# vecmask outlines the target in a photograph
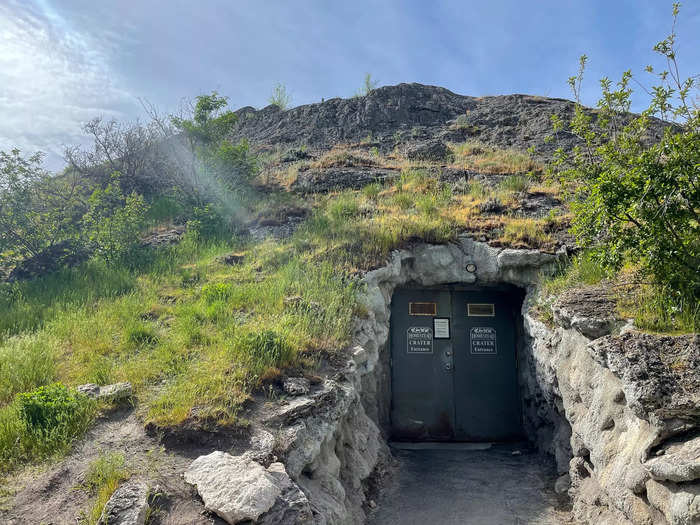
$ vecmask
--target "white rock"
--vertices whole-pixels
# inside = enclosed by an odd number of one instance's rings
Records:
[[[259,464],[245,457],[236,457],[221,451],[198,457],[190,466],[184,474],[184,481],[195,486],[207,509],[215,513],[229,523],[234,524],[247,520],[255,521],[272,507],[282,490],[278,476],[274,475]]]
[[[148,488],[145,483],[138,481],[128,481],[119,487],[112,495],[105,506],[98,522],[99,525],[144,525],[149,506],[148,503]]]
[[[109,385],[101,386],[90,383],[78,386],[76,390],[91,398],[96,399],[118,401],[129,399],[133,393],[132,385],[128,382],[122,382]]]

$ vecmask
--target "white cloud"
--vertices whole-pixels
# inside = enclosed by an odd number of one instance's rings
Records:
[[[28,151],[42,150],[48,154],[48,165],[53,168],[59,168],[64,145],[81,142],[81,124],[98,114],[121,118],[134,111],[136,101],[122,86],[119,77],[110,67],[110,50],[119,44],[111,34],[109,40],[76,30],[45,0],[40,0],[35,4],[10,0],[9,4],[0,5],[0,150],[15,147]]]

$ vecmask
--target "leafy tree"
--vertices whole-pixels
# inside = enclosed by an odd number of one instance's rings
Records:
[[[250,190],[250,180],[256,169],[254,158],[250,155],[248,142],[244,140],[234,144],[228,138],[237,120],[237,115],[226,108],[229,100],[212,91],[212,95],[197,96],[192,118],[188,119],[176,117],[172,118],[173,125],[180,131],[187,144],[190,184],[193,189],[194,203],[199,209],[207,205],[215,207],[214,214],[223,217],[240,218],[242,209],[241,198]]]
[[[69,176],[55,177],[42,168],[42,154],[38,153],[27,157],[23,156],[17,148],[8,152],[0,151],[0,260],[3,253],[12,252],[15,256],[24,257],[38,254],[48,247],[61,241],[76,236],[75,219],[80,217],[82,206],[81,193],[83,189],[78,178]]]
[[[110,263],[122,260],[131,253],[138,243],[147,208],[143,197],[135,192],[125,196],[121,190],[119,173],[115,172],[112,176],[112,180],[104,189],[99,188],[94,191],[88,200],[88,210],[82,218],[83,231],[92,250],[98,255]]]
[[[286,86],[278,82],[274,87],[271,95],[268,100],[269,100],[269,104],[277,106],[279,109],[284,110],[288,109],[291,102],[291,95],[287,91]]]
[[[627,70],[615,86],[607,77],[601,80],[601,96],[595,113],[585,110],[579,101],[586,56],[581,56],[578,74],[568,80],[577,102],[570,129],[582,142],[570,155],[558,149],[555,165],[562,180],[571,192],[574,217],[572,229],[582,246],[590,248],[594,256],[608,268],[618,269],[625,260],[638,261],[642,271],[656,283],[667,286],[686,297],[697,300],[700,294],[700,115],[693,91],[697,91],[698,75],[684,79],[680,76],[677,62],[675,25],[680,5],[673,4],[673,31],[653,49],[665,58],[668,67],[657,75],[658,83],[650,89],[651,103],[640,115],[630,115],[633,75]],[[563,121],[553,118],[555,131],[563,129]],[[662,139],[654,140],[653,131],[662,127]],[[672,119],[673,123],[661,122],[655,118]]]

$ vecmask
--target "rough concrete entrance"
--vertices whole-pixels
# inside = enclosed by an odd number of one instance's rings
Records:
[[[569,513],[552,489],[556,475],[541,455],[523,450],[521,454],[513,455],[518,446],[500,445],[483,450],[486,445],[454,444],[422,444],[409,449],[405,446],[392,450],[398,462],[397,471],[389,483],[380,493],[377,509],[367,522],[371,525],[424,525],[429,524],[452,525],[502,525],[541,524],[553,525],[571,523]]]

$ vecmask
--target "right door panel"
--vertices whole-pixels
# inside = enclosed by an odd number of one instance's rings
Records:
[[[515,313],[507,295],[489,292],[455,291],[452,295],[452,310],[454,359],[455,439],[470,441],[504,441],[522,438],[516,357]]]

